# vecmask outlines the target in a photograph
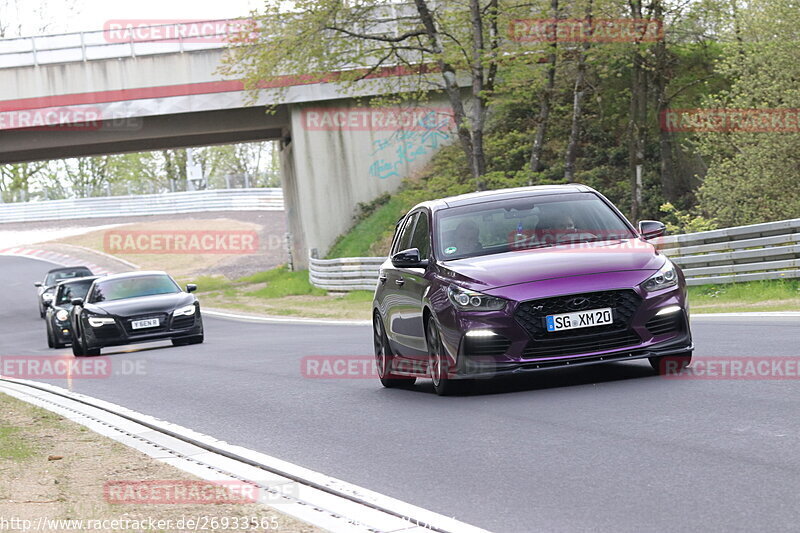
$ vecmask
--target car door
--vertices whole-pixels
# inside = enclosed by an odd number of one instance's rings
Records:
[[[393,353],[401,356],[406,355],[406,349],[407,343],[405,339],[408,332],[403,321],[404,314],[408,312],[408,303],[405,298],[403,287],[405,281],[401,271],[391,263],[391,257],[399,251],[409,248],[418,212],[408,214],[399,226],[398,233],[391,248],[389,258],[382,267],[378,291],[381,296],[378,300],[384,314],[386,331]]]
[[[396,287],[396,305],[392,313],[390,328],[394,337],[395,342],[401,346],[402,354],[414,358],[427,357],[427,350],[424,325],[422,321],[422,301],[428,285],[425,275],[427,268],[394,268],[394,283]],[[412,213],[413,227],[410,227],[410,238],[400,240],[396,251],[412,248],[420,249],[420,258],[428,259],[430,254],[429,217],[427,210],[423,208]]]

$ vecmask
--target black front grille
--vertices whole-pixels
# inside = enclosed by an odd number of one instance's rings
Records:
[[[683,312],[676,312],[671,314],[660,316],[655,316],[646,323],[646,327],[654,336],[664,334],[682,329],[683,319]]]
[[[463,354],[469,356],[492,356],[505,354],[512,342],[508,339],[500,335],[485,337],[465,337],[463,345]]]
[[[123,326],[127,334],[131,335],[154,333],[164,331],[168,328],[168,315],[164,313],[151,313],[123,319]],[[137,329],[133,329],[131,324],[135,321],[144,320],[155,318],[159,319],[159,326]]]
[[[523,353],[523,357],[554,357],[604,351],[636,345],[642,341],[634,331],[624,330],[622,331],[612,331],[600,334],[596,333],[585,335],[577,335],[569,339],[555,339],[530,342]],[[580,330],[571,330],[575,332]]]
[[[523,354],[528,357],[543,357],[568,355],[614,349],[638,344],[641,340],[638,335],[629,328],[630,321],[641,303],[641,299],[632,289],[572,294],[522,302],[515,311],[515,319],[528,333],[532,339]],[[547,332],[545,316],[607,307],[612,309],[613,324],[554,332]]]
[[[195,315],[186,316],[184,315],[182,316],[173,317],[172,322],[172,329],[185,329],[194,326],[195,319]]]

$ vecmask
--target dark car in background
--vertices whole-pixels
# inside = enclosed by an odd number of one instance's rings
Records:
[[[86,297],[73,299],[70,319],[72,331],[72,349],[75,356],[96,355],[105,347],[170,339],[174,345],[198,344],[204,342],[204,331],[199,301],[192,293],[197,287],[193,284],[188,284],[184,292],[170,275],[159,271],[141,271],[111,275],[95,280],[89,289]]]
[[[50,348],[61,348],[72,342],[72,337],[70,321],[70,312],[72,308],[72,300],[78,298],[85,298],[91,285],[100,276],[91,276],[61,281],[56,284],[53,299],[45,303],[46,309],[45,319],[46,325],[47,343]]]
[[[689,325],[689,310],[682,271],[647,240],[665,234],[665,225],[655,221],[641,221],[637,230],[602,194],[582,185],[529,187],[476,193],[417,204],[398,224],[388,259],[382,264],[373,305],[373,335],[377,367],[382,383],[388,387],[412,384],[417,377],[431,377],[436,393],[447,394],[460,390],[471,379],[561,367],[647,358],[655,370],[663,372],[666,361],[681,369],[690,363],[693,347]]]
[[[33,283],[37,289],[37,296],[40,318],[45,318],[46,307],[45,303],[51,301],[54,296],[54,290],[57,283],[62,280],[93,276],[92,270],[84,266],[74,266],[72,267],[61,267],[52,269],[47,272],[43,281]]]

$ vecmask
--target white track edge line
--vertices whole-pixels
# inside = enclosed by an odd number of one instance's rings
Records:
[[[435,528],[460,533],[488,533],[488,531],[460,521],[453,517],[449,517],[344,481],[272,456],[229,443],[178,425],[127,408],[122,406],[46,383],[28,380],[3,378],[25,385],[29,384],[75,400],[83,401],[101,408],[143,421],[154,426],[243,457],[261,463],[268,467],[317,484],[326,486],[335,491],[355,497],[386,509],[408,518],[415,523],[429,525]]]

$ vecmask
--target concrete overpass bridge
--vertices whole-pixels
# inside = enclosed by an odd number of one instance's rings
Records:
[[[441,145],[453,140],[452,123],[444,100],[435,100],[420,109],[379,109],[364,107],[335,83],[310,83],[297,76],[287,76],[250,101],[241,81],[224,79],[217,71],[226,53],[225,37],[205,31],[203,38],[187,37],[171,25],[151,27],[149,39],[120,39],[108,30],[40,37],[0,40],[0,163],[5,163],[264,140],[280,140],[284,192],[288,224],[293,240],[293,256],[302,263],[311,248],[323,253],[351,223],[354,206],[395,188],[401,180],[424,166]],[[398,72],[383,71],[382,87],[391,88]],[[365,97],[377,91],[375,83],[368,83],[359,94]],[[276,105],[276,113],[266,114],[266,105]],[[220,20],[192,24],[212,24]]]

